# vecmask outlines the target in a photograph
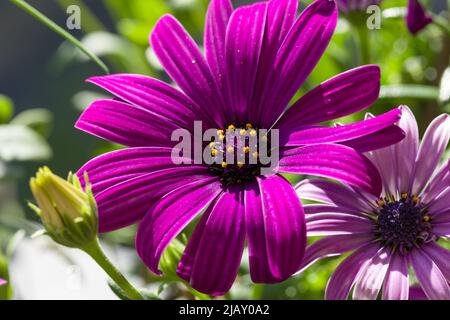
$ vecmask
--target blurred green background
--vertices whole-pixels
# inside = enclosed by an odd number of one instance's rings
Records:
[[[38,227],[30,221],[37,221],[25,205],[30,196],[27,179],[44,163],[64,177],[70,169],[74,171],[93,156],[113,149],[117,147],[74,129],[74,124],[81,111],[94,100],[107,94],[84,82],[87,77],[102,74],[102,70],[70,44],[7,1],[1,1],[0,7],[0,122],[4,125],[13,121],[19,131],[15,150],[2,150],[5,146],[0,145],[0,237],[5,250],[13,234],[19,229],[25,229],[29,235]],[[422,131],[435,116],[450,109],[450,72],[449,65],[450,47],[449,34],[437,25],[430,25],[415,38],[407,32],[402,13],[407,0],[385,0],[382,5],[384,15],[380,30],[365,30],[371,54],[369,63],[380,64],[382,71],[382,91],[380,99],[369,111],[377,115],[404,103],[414,110]],[[81,30],[69,31],[106,62],[112,73],[140,73],[170,81],[162,70],[148,45],[148,36],[159,17],[166,13],[173,13],[201,44],[207,0],[29,0],[30,4],[36,7],[59,25],[66,26],[67,6],[78,5],[81,9]],[[338,262],[335,258],[319,263],[303,274],[281,284],[272,286],[250,286],[248,267],[244,258],[241,276],[230,293],[229,298],[321,299],[329,275]],[[322,59],[299,93],[303,94],[330,77],[361,64],[358,39],[354,27],[342,16],[331,43]],[[105,236],[108,242],[132,248],[134,231],[133,227]],[[443,0],[423,1],[428,9],[436,14],[448,11],[450,1]],[[156,280],[145,269],[135,255],[131,272],[150,281]],[[365,114],[361,113],[345,118],[341,122],[360,121]],[[183,289],[176,285],[168,297],[182,296]],[[20,131],[17,126],[29,128],[36,135]],[[236,6],[255,1],[232,1]],[[299,1],[302,8],[312,1]],[[4,155],[9,153],[15,155],[9,159]],[[11,135],[10,127],[6,128],[7,134]],[[34,150],[35,154],[26,154],[30,150]],[[294,182],[298,177],[291,177]],[[0,128],[0,144],[2,132]]]

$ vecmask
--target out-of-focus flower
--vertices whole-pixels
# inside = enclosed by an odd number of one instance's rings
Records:
[[[342,12],[363,11],[365,12],[369,6],[374,5],[378,5],[383,0],[336,0],[338,4],[339,8]]]
[[[90,243],[96,239],[97,233],[97,207],[86,178],[84,191],[77,176],[70,174],[67,181],[57,176],[51,172],[49,168],[43,167],[37,172],[36,177],[30,180],[30,187],[38,206],[30,204],[30,207],[40,216],[45,229],[46,233],[57,242],[65,246],[77,248],[81,248]]]
[[[438,244],[439,239],[450,238],[450,161],[448,160],[434,173],[447,146],[450,136],[450,117],[446,114],[439,116],[429,126],[420,145],[416,120],[408,107],[401,107],[403,111],[400,125],[406,133],[406,138],[398,144],[369,153],[370,158],[376,166],[383,179],[383,191],[380,198],[376,198],[360,190],[326,180],[313,180],[301,182],[296,189],[301,198],[320,202],[325,204],[313,204],[305,206],[308,236],[326,236],[307,247],[302,269],[322,258],[343,254],[349,251],[355,251],[341,263],[329,280],[326,291],[326,299],[346,299],[354,286],[353,299],[376,299],[381,289],[383,299],[406,299],[421,296],[416,288],[410,296],[409,266],[411,266],[425,296],[431,299],[450,299],[450,252]]]
[[[431,16],[427,14],[424,8],[418,0],[409,0],[408,5],[406,20],[407,26],[410,32],[414,35],[423,29],[429,24],[433,22],[433,20]]]
[[[378,195],[381,189],[381,180],[370,162],[361,152],[383,147],[403,139],[403,132],[394,124],[400,119],[400,110],[394,110],[373,119],[339,127],[326,127],[318,124],[357,112],[370,106],[379,95],[380,68],[372,65],[357,68],[334,77],[310,92],[285,111],[297,91],[317,64],[329,42],[337,23],[337,8],[334,1],[317,0],[297,18],[298,0],[273,0],[234,9],[230,0],[212,0],[206,17],[205,58],[197,45],[177,20],[168,14],[159,20],[151,36],[152,48],[167,72],[183,91],[178,90],[158,80],[140,75],[125,74],[90,78],[92,82],[116,95],[119,99],[95,101],[81,116],[75,127],[91,134],[130,147],[95,158],[80,169],[80,173],[88,172],[99,209],[100,232],[108,232],[140,221],[136,245],[139,254],[149,268],[157,274],[161,273],[158,267],[161,256],[169,244],[202,210],[206,209],[185,250],[178,267],[178,274],[196,289],[207,294],[219,295],[228,291],[237,275],[246,237],[249,243],[251,276],[254,282],[273,283],[284,281],[300,267],[305,243],[305,228],[301,205],[291,184],[279,174],[263,176],[263,164],[232,163],[196,164],[190,159],[183,159],[184,165],[174,165],[172,133],[181,127],[194,134],[194,121],[202,121],[203,129],[217,129],[221,141],[227,128],[240,128],[239,132],[256,135],[258,129],[278,129],[280,134],[280,159],[275,173],[284,172],[317,175],[337,179]],[[221,143],[211,145],[211,155],[229,152]],[[259,154],[246,154],[259,160]]]
[[[0,279],[0,286],[2,286],[6,284],[8,282],[6,280],[2,279]]]

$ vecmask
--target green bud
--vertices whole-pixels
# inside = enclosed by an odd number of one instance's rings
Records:
[[[163,274],[165,278],[169,280],[172,279],[179,279],[176,273],[176,269],[184,251],[185,247],[183,243],[177,239],[174,239],[167,248],[163,254],[160,261],[159,267]]]
[[[46,232],[53,240],[62,245],[74,248],[81,248],[95,240],[97,236],[98,225],[97,208],[86,174],[85,177],[86,187],[84,191],[77,176],[72,174],[65,180],[53,174],[49,168],[45,167],[38,170],[36,176],[30,180],[30,187],[38,206],[29,204],[32,209],[40,216]]]

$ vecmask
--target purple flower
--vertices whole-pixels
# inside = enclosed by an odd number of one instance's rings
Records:
[[[408,107],[400,107],[403,111],[400,126],[406,133],[406,138],[398,144],[369,153],[370,158],[380,172],[383,182],[383,190],[381,197],[377,198],[362,191],[345,185],[319,179],[301,182],[296,189],[301,198],[320,202],[325,204],[313,204],[305,206],[308,236],[326,236],[307,247],[302,269],[322,258],[343,254],[350,251],[355,251],[341,263],[329,280],[326,291],[326,299],[346,299],[353,286],[353,299],[376,299],[381,289],[383,299],[400,299],[417,298],[424,294],[430,299],[450,299],[450,289],[448,283],[450,279],[450,252],[439,245],[438,240],[450,237],[450,160],[443,164],[433,175],[446,148],[450,137],[450,117],[446,114],[440,116],[433,121],[427,130],[420,145],[416,120]],[[409,270],[411,265],[423,293],[417,288],[410,289]]]
[[[8,283],[7,282],[7,281],[3,279],[0,278],[0,286],[2,286]]]
[[[230,0],[212,0],[207,11],[205,34],[205,56],[178,21],[170,15],[164,16],[156,25],[150,40],[153,49],[167,72],[181,90],[155,79],[138,75],[116,75],[91,78],[92,82],[114,94],[117,99],[95,101],[81,116],[75,127],[91,134],[130,147],[95,158],[79,170],[79,175],[87,170],[98,203],[100,232],[109,232],[140,221],[136,242],[137,252],[152,271],[160,275],[158,264],[162,254],[171,241],[205,209],[179,263],[177,273],[199,291],[219,296],[228,291],[237,275],[246,238],[249,246],[252,281],[263,283],[276,283],[286,279],[299,269],[306,241],[303,209],[293,187],[280,175],[262,176],[260,163],[252,165],[222,163],[222,165],[191,164],[177,165],[173,164],[171,133],[181,127],[192,132],[195,120],[202,120],[205,129],[217,127],[222,136],[228,127],[246,130],[277,128],[280,133],[280,158],[277,172],[311,174],[336,179],[375,194],[381,191],[381,178],[371,163],[361,152],[381,148],[401,140],[405,133],[395,125],[402,113],[396,109],[373,119],[338,127],[327,127],[318,124],[365,109],[378,98],[380,74],[378,66],[370,65],[354,69],[334,77],[305,95],[284,112],[297,91],[314,68],[327,47],[337,22],[337,9],[334,1],[317,0],[296,19],[298,0],[274,0],[233,9]],[[213,142],[211,153],[225,152]]]
[[[361,11],[366,11],[369,6],[374,5],[378,5],[383,0],[336,0],[338,4],[339,8],[342,12]]]
[[[423,29],[429,24],[433,22],[433,19],[428,15],[423,7],[418,0],[409,0],[408,5],[406,20],[407,26],[410,32],[414,35]]]

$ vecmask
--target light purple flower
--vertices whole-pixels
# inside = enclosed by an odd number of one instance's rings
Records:
[[[171,241],[205,209],[179,263],[178,274],[200,292],[219,295],[228,291],[236,277],[246,238],[249,246],[251,278],[258,283],[276,283],[286,279],[299,269],[306,241],[303,210],[293,187],[280,175],[260,176],[260,165],[174,165],[171,154],[174,144],[169,137],[175,129],[184,128],[192,132],[194,120],[203,120],[203,129],[214,128],[225,129],[229,126],[268,129],[274,125],[280,132],[281,147],[278,171],[302,174],[310,174],[336,179],[375,194],[381,191],[381,179],[371,163],[361,152],[381,148],[401,140],[405,133],[394,124],[400,119],[400,110],[396,109],[373,119],[338,127],[328,127],[318,124],[365,109],[378,98],[380,73],[378,66],[369,65],[354,69],[334,77],[302,97],[285,112],[292,98],[319,61],[329,42],[338,21],[335,1],[317,0],[297,18],[298,0],[274,0],[241,7],[234,10],[229,0],[212,0],[208,8],[205,32],[205,57],[191,37],[174,17],[166,15],[157,23],[150,39],[151,45],[166,71],[182,91],[158,80],[140,75],[115,75],[91,78],[92,82],[114,94],[118,99],[96,101],[81,116],[75,127],[91,134],[130,147],[95,158],[79,170],[79,175],[87,170],[98,203],[100,232],[109,232],[140,221],[136,244],[139,255],[152,271],[160,275],[158,264],[162,254]]]
[[[407,26],[410,32],[414,35],[423,29],[428,25],[433,22],[432,17],[428,15],[423,7],[418,0],[409,0],[406,18]]]
[[[378,5],[383,0],[336,0],[338,4],[339,8],[342,12],[361,11],[366,11],[369,6],[374,5]]]
[[[369,157],[381,174],[383,182],[383,191],[380,198],[346,185],[319,179],[301,182],[296,188],[300,198],[321,202],[305,206],[308,236],[325,236],[308,247],[305,254],[302,269],[322,258],[343,254],[350,251],[355,251],[341,263],[329,280],[326,291],[326,299],[346,299],[353,287],[353,299],[376,299],[381,289],[383,299],[400,299],[417,298],[424,294],[430,299],[450,299],[450,252],[439,245],[438,240],[450,237],[450,164],[448,160],[435,171],[450,139],[450,117],[446,114],[437,117],[429,126],[420,145],[416,120],[408,107],[402,107],[402,115],[400,126],[406,133],[406,138],[398,144],[368,153]],[[423,293],[417,288],[410,288],[409,267],[413,269]]]
[[[3,279],[0,278],[0,286],[2,286],[8,283],[7,282],[7,281]]]

